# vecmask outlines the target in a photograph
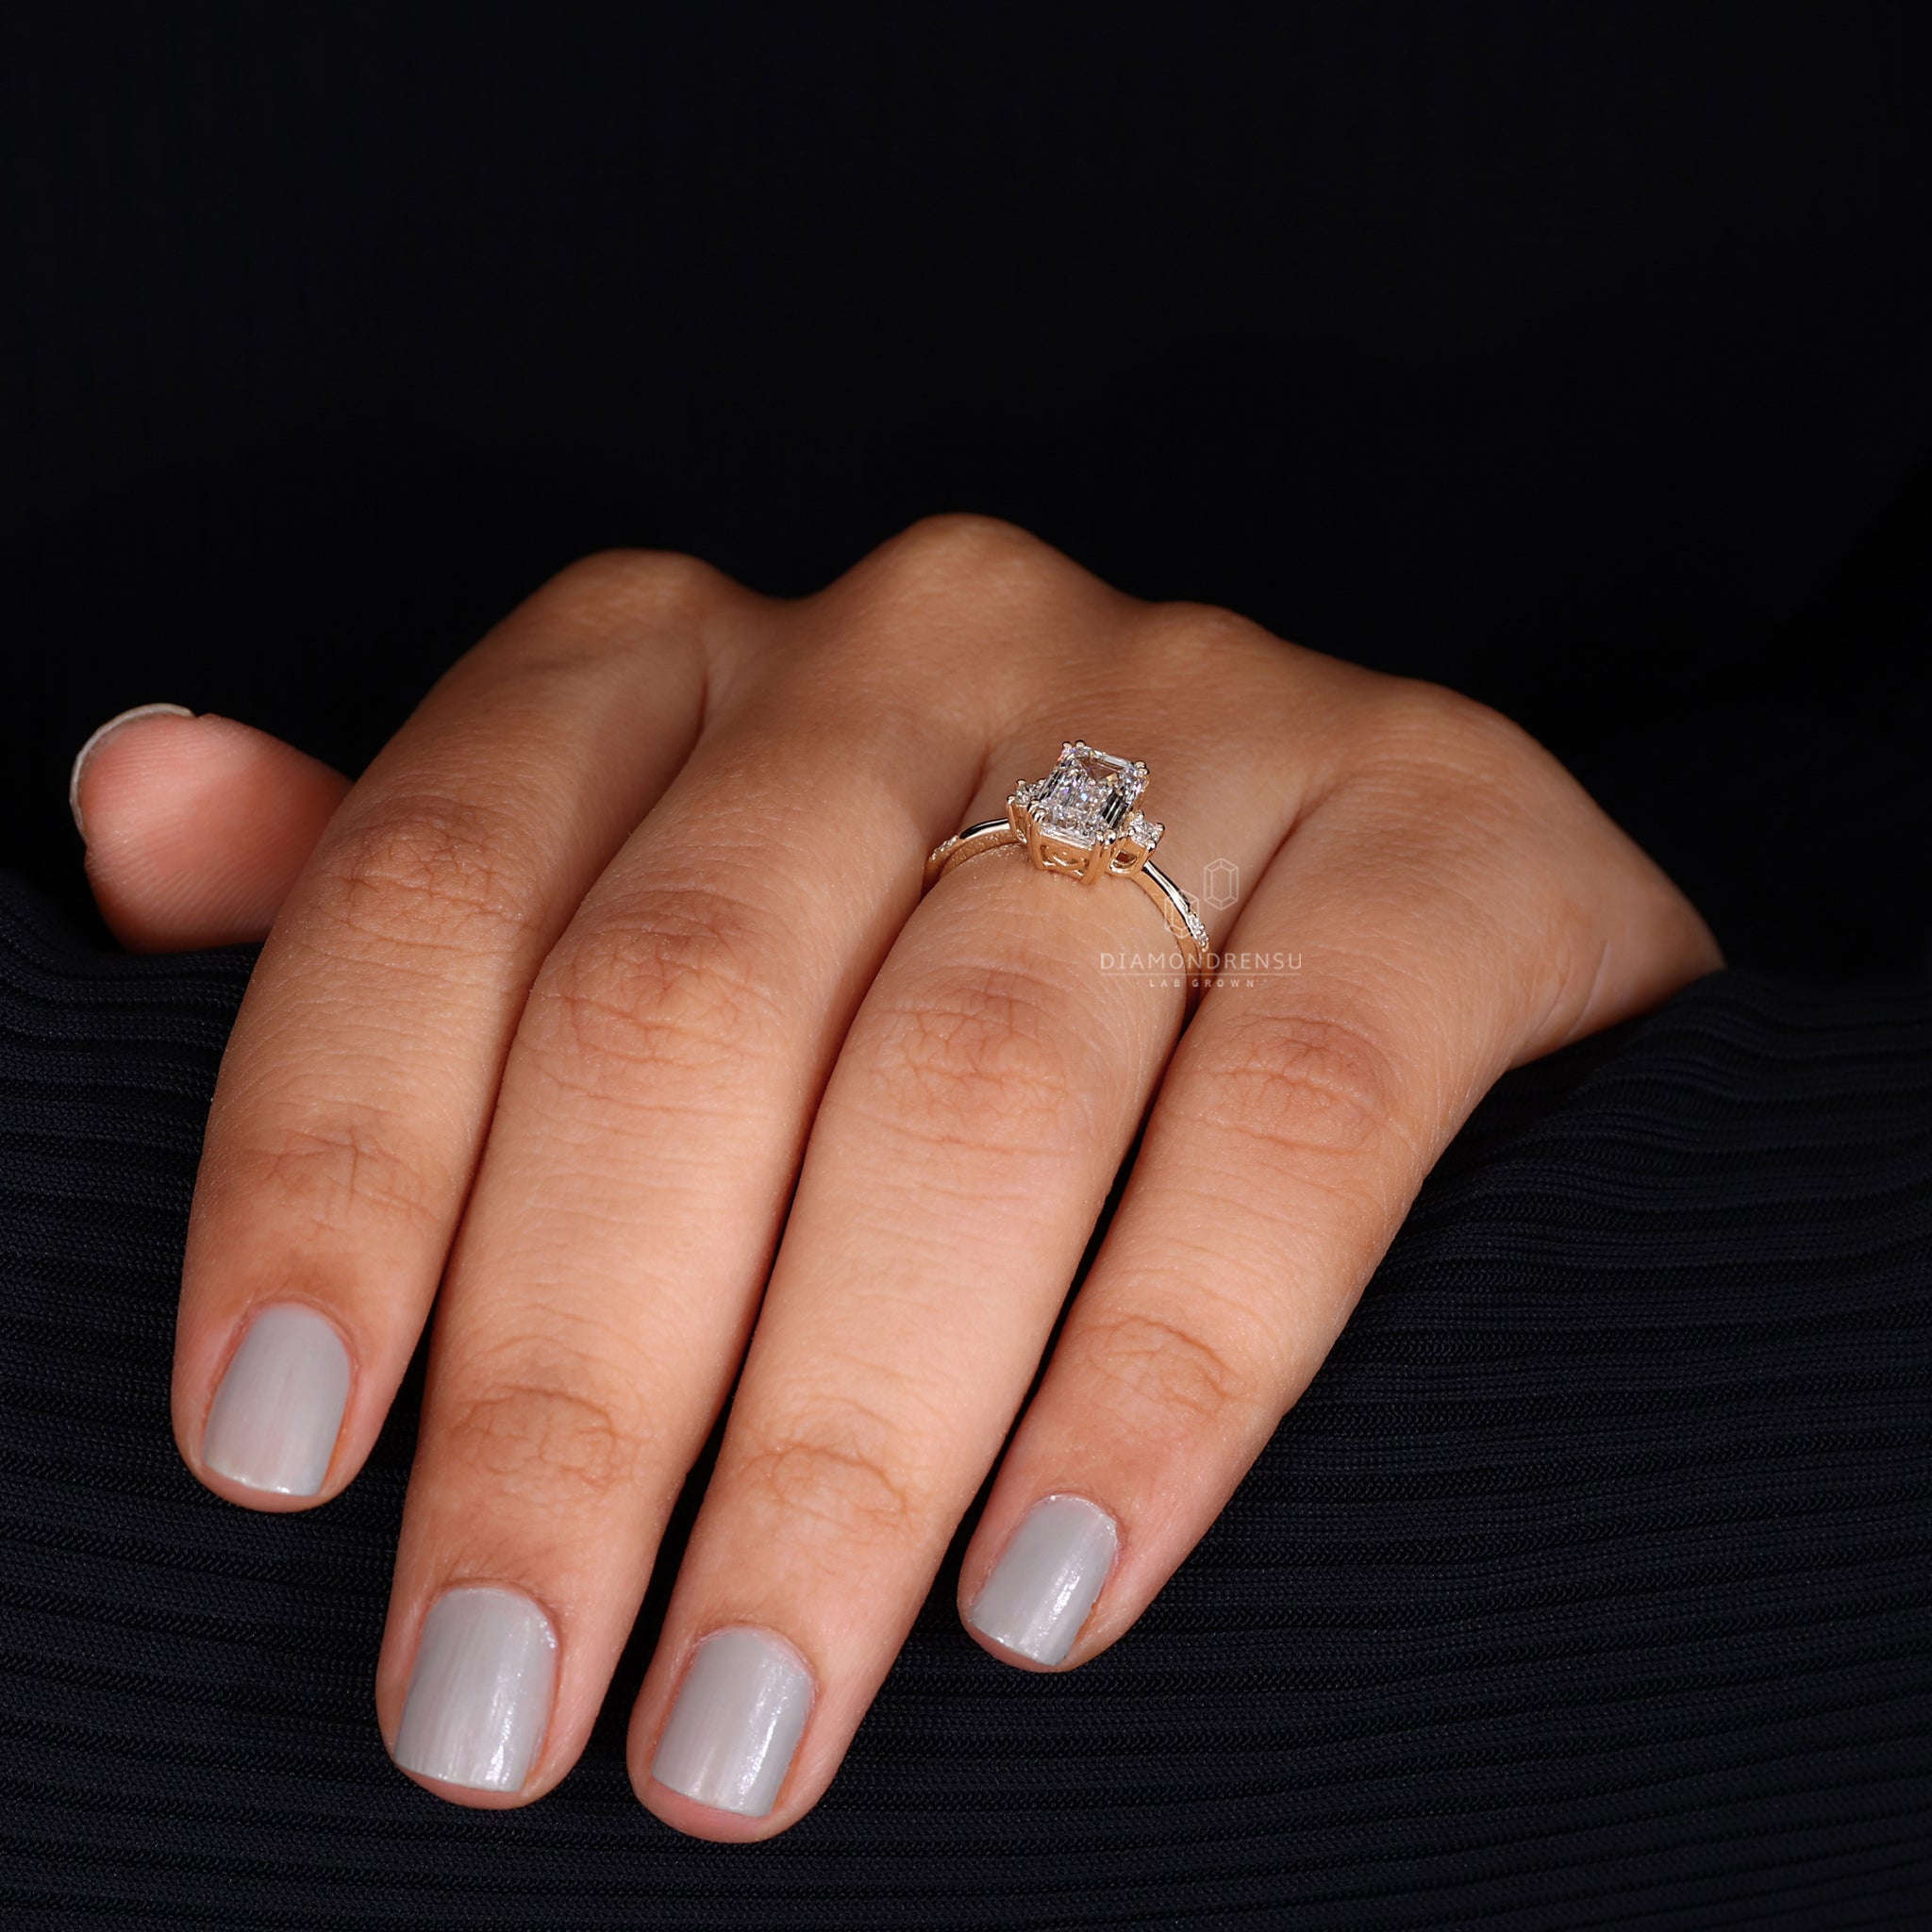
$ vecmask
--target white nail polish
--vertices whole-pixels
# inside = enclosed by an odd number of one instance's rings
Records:
[[[771,1811],[808,1718],[815,1694],[811,1678],[797,1652],[769,1632],[742,1625],[721,1630],[705,1640],[689,1668],[655,1755],[651,1774],[668,1787],[701,1803],[742,1816],[762,1817]]]
[[[996,1642],[1038,1663],[1057,1664],[1066,1657],[1110,1572],[1118,1545],[1117,1526],[1107,1513],[1082,1497],[1054,1494],[1037,1504],[1020,1524],[968,1612],[967,1622]]]
[[[202,1459],[208,1468],[255,1490],[293,1496],[316,1495],[325,1480],[351,1385],[348,1351],[332,1324],[317,1310],[296,1303],[266,1307],[256,1315],[228,1365],[210,1409],[203,1438]]]
[[[105,740],[125,724],[149,716],[169,715],[191,718],[196,715],[186,708],[172,703],[157,702],[135,707],[119,713],[105,722],[82,744],[71,767],[69,794],[70,809],[77,831],[85,839],[86,833],[79,804],[80,784],[87,761]]]
[[[425,1618],[392,1756],[399,1766],[460,1787],[503,1791],[521,1790],[547,1729],[554,1689],[558,1642],[548,1618],[530,1598],[509,1589],[478,1586],[452,1589],[437,1600]]]

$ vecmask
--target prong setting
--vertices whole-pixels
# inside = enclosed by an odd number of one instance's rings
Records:
[[[1031,861],[1042,869],[1088,880],[1137,872],[1154,851],[1163,828],[1134,809],[1148,782],[1147,765],[1097,751],[1083,740],[1062,743],[1060,759],[1045,778],[1021,783],[1008,799],[1008,817],[1015,832],[1024,839]]]
[[[1212,960],[1212,939],[1192,898],[1150,859],[1165,829],[1135,809],[1150,775],[1145,763],[1113,757],[1077,740],[1062,743],[1060,759],[1045,777],[1019,782],[1008,798],[1005,816],[970,824],[927,856],[923,876],[927,890],[957,864],[1010,844],[1024,844],[1030,862],[1039,869],[1089,882],[1104,877],[1127,877],[1151,899],[1176,942],[1191,1003],[1201,992],[1203,971]]]

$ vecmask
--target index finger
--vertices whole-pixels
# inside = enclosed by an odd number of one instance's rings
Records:
[[[184,1266],[173,1388],[175,1439],[190,1468],[222,1496],[260,1508],[294,1508],[339,1491],[372,1446],[424,1324],[483,1141],[509,1040],[538,965],[592,879],[679,767],[698,729],[705,680],[703,633],[735,587],[690,559],[611,554],[576,564],[528,600],[441,680],[342,804],[278,918],[253,976],[222,1066],[199,1173]]]

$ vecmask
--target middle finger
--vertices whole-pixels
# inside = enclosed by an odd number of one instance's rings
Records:
[[[722,702],[686,768],[588,896],[537,979],[508,1064],[477,1183],[456,1243],[439,1312],[377,1682],[377,1712],[397,1764],[442,1794],[474,1805],[528,1801],[558,1781],[580,1750],[637,1613],[663,1526],[741,1359],[817,1096],[854,1008],[918,891],[907,858],[959,811],[979,777],[986,739],[972,714],[984,699],[935,690],[935,675],[881,654],[879,639],[926,623],[891,554],[812,600],[766,609],[741,699]]]

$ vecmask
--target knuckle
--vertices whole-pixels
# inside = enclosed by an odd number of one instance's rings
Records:
[[[665,620],[696,619],[726,588],[729,580],[712,567],[685,553],[613,547],[590,554],[570,563],[544,586],[543,594],[565,600],[574,608],[608,612],[627,622],[641,616]]]
[[[1079,1326],[1074,1339],[1074,1367],[1104,1384],[1110,1396],[1191,1427],[1251,1407],[1259,1397],[1258,1377],[1254,1369],[1176,1320],[1124,1308],[1097,1316]]]
[[[1307,1015],[1245,1015],[1227,1024],[1208,1079],[1217,1123],[1293,1152],[1355,1157],[1377,1146],[1396,1118],[1398,1077],[1391,1054],[1365,1028],[1347,1019]]]
[[[1189,601],[1169,601],[1147,606],[1135,628],[1136,642],[1158,660],[1165,675],[1180,675],[1191,671],[1211,672],[1225,677],[1232,658],[1244,665],[1257,658],[1278,664],[1286,646],[1257,623],[1222,607]]]
[[[1444,767],[1480,784],[1492,783],[1497,775],[1553,763],[1527,731],[1495,709],[1449,688],[1419,680],[1391,680],[1368,714],[1371,741],[1365,751],[1372,761],[1392,760],[1410,766]]]
[[[895,1124],[932,1139],[1016,1153],[1066,1144],[1066,1134],[1086,1128],[1091,1100],[1076,1028],[1069,1026],[1062,990],[1022,964],[994,962],[927,974],[882,1011],[870,1062],[878,1103]]]
[[[1065,556],[1016,525],[978,514],[949,513],[923,518],[878,546],[824,593],[837,621],[809,627],[803,649],[793,652],[787,686],[850,718],[856,697],[865,715],[896,712],[909,730],[930,729],[935,705],[950,710],[957,700],[957,656],[971,643],[977,644],[986,677],[999,677],[1012,659],[1015,619],[1038,620],[1046,608],[1062,601],[1086,575]]]
[[[953,512],[924,517],[886,542],[876,556],[880,567],[898,587],[911,591],[950,590],[966,583],[981,583],[991,575],[1042,573],[1058,561],[1058,553],[1017,525],[985,515]]]
[[[539,1053],[590,1062],[672,1064],[706,1068],[743,1059],[782,1020],[753,908],[718,889],[662,886],[636,896],[620,919],[574,935],[547,962],[525,1019],[525,1039]]]
[[[616,1402],[602,1391],[607,1374],[602,1367],[568,1351],[549,1351],[521,1359],[456,1398],[446,1414],[436,1419],[439,1449],[465,1475],[487,1478],[495,1491],[551,1501],[560,1493],[594,1501],[628,1483],[637,1470],[642,1445]]]
[[[888,1542],[908,1533],[920,1516],[919,1489],[897,1427],[880,1413],[851,1397],[821,1400],[809,1409],[790,1418],[739,1465],[737,1479],[786,1522],[806,1519],[843,1536]]]
[[[316,1228],[347,1229],[372,1211],[390,1220],[440,1225],[449,1191],[448,1176],[433,1174],[429,1162],[391,1111],[372,1105],[334,1102],[227,1151],[225,1163],[229,1192],[257,1206],[273,1201],[277,1210],[296,1213]]]
[[[541,841],[513,813],[480,800],[420,793],[389,801],[328,836],[317,857],[309,904],[334,950],[392,957],[397,948],[454,951],[522,941],[536,931],[541,917],[533,886],[546,863]]]
[[[487,664],[495,679],[599,676],[611,659],[645,651],[667,669],[693,662],[713,617],[738,591],[731,579],[696,558],[677,553],[612,549],[581,557],[543,583],[498,625],[470,657],[471,668]],[[470,675],[460,664],[450,675]]]

